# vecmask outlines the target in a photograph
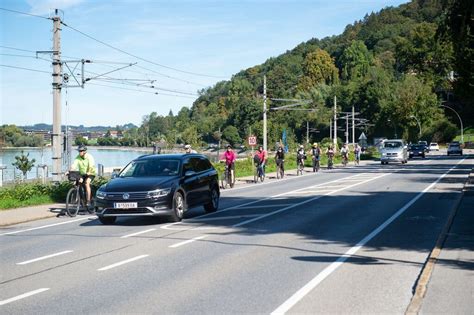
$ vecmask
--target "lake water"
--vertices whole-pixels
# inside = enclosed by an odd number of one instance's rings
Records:
[[[29,159],[35,159],[35,165],[31,171],[26,175],[29,179],[37,177],[37,170],[36,166],[40,164],[46,164],[50,174],[52,170],[52,148],[32,148],[18,149],[4,149],[0,151],[0,165],[8,167],[3,172],[3,181],[10,181],[15,178],[15,174],[18,176],[22,173],[11,164],[15,162],[15,156],[21,155],[21,151],[23,150],[25,154],[29,153]],[[89,147],[88,152],[94,157],[96,164],[102,164],[105,168],[118,167],[122,167],[135,158],[141,155],[153,153],[152,147],[148,150],[126,149],[101,149]],[[77,156],[78,152],[73,149],[72,154],[71,161]],[[67,170],[67,164],[64,164],[64,170]],[[40,175],[42,171],[40,168]]]

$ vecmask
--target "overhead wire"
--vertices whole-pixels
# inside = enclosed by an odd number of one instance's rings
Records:
[[[21,67],[8,65],[2,64],[0,64],[0,66],[5,67],[18,69],[30,71],[35,72],[37,72],[51,74],[51,72],[47,71],[46,71],[35,69]]]
[[[182,70],[172,67],[168,66],[149,60],[128,52],[124,50],[111,45],[105,42],[83,32],[71,26],[70,26],[63,22],[61,22],[61,24],[77,32],[90,39],[100,43],[112,49],[148,63],[178,72],[196,76],[197,76],[222,79],[226,77],[223,77],[219,76],[209,75],[198,73]]]
[[[127,90],[144,93],[159,95],[170,96],[186,98],[194,99],[194,97],[191,97],[183,95],[177,95],[165,93],[154,92],[137,89],[134,89],[116,86],[107,85],[103,84],[93,83],[87,83],[90,85],[100,86],[105,87],[123,90]]]
[[[35,17],[44,19],[51,20],[51,18],[49,17],[42,16],[28,13],[15,10],[3,8],[0,7],[0,10],[6,11],[19,14]]]

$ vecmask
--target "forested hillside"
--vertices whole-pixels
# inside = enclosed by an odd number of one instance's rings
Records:
[[[416,0],[396,8],[388,7],[379,12],[367,15],[361,20],[347,27],[341,35],[318,39],[311,39],[275,58],[270,58],[264,63],[242,71],[234,75],[231,80],[219,82],[213,87],[200,91],[200,96],[190,109],[185,107],[176,115],[160,116],[155,113],[145,116],[142,127],[152,140],[163,140],[169,143],[184,142],[198,144],[205,142],[216,142],[220,138],[233,144],[239,143],[251,133],[262,139],[263,93],[263,76],[267,77],[268,117],[268,143],[272,144],[280,139],[283,129],[287,131],[289,144],[302,143],[306,138],[307,120],[310,127],[318,131],[310,134],[310,141],[319,141],[328,135],[334,99],[336,95],[338,111],[350,111],[353,105],[361,118],[368,119],[368,124],[359,128],[357,134],[364,130],[369,138],[380,136],[393,137],[394,133],[410,141],[418,140],[419,127],[417,121],[421,124],[423,140],[450,141],[459,131],[458,118],[439,104],[448,105],[460,112],[466,125],[473,122],[472,71],[472,1],[464,0],[453,1]],[[303,108],[308,110],[270,110],[276,107],[291,103],[270,100],[280,98],[310,100]],[[343,138],[344,133],[340,132],[338,137]],[[345,124],[341,119],[339,125]]]

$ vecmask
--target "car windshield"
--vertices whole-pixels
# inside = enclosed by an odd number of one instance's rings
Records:
[[[429,145],[433,146],[437,146],[437,143],[432,143]]]
[[[412,145],[411,148],[411,150],[420,150],[424,147],[421,145]]]
[[[450,144],[449,147],[452,148],[456,148],[461,146],[458,144]]]
[[[384,148],[398,148],[402,147],[402,143],[398,141],[387,141],[385,142],[384,143]]]
[[[133,161],[126,166],[124,170],[120,173],[119,177],[139,177],[162,176],[176,176],[179,172],[180,161],[173,159],[147,159],[141,160]]]

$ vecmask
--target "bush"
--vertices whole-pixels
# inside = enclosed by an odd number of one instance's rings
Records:
[[[74,184],[68,181],[63,181],[63,182],[52,184],[29,183],[18,184],[8,187],[4,187],[0,189],[0,209],[6,209],[14,207],[20,207],[29,205],[42,204],[50,202],[56,202],[61,203],[65,202],[67,193]],[[91,184],[92,193],[94,194],[99,187],[107,182],[108,180],[102,177],[96,177]]]

